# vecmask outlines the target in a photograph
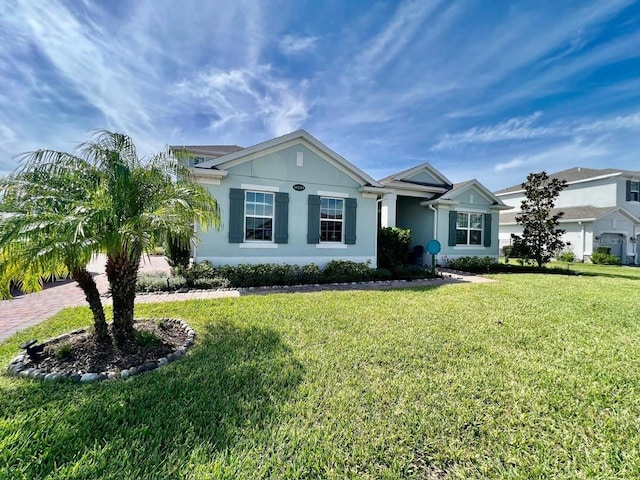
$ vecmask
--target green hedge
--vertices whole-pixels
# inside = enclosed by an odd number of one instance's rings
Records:
[[[534,265],[516,265],[499,263],[491,257],[472,257],[468,256],[455,259],[449,261],[448,267],[454,270],[458,270],[471,273],[538,273],[551,274],[578,275],[578,273],[568,268],[556,267],[538,267]]]
[[[431,272],[420,266],[401,266],[391,269],[373,269],[366,263],[339,260],[335,260],[328,263],[324,270],[312,263],[304,266],[281,264],[243,264],[236,266],[228,265],[217,267],[206,261],[192,265],[187,268],[181,267],[174,268],[174,274],[170,276],[162,272],[154,272],[150,274],[140,274],[136,287],[137,292],[170,291],[185,287],[201,289],[230,288],[241,288],[265,286],[283,286],[389,280],[396,279],[412,280],[431,277]]]

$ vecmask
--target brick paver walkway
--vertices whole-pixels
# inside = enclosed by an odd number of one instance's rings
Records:
[[[86,305],[84,294],[71,280],[48,285],[43,291],[0,301],[0,341],[19,331],[39,323],[54,315],[64,308],[69,307]],[[166,293],[150,295],[138,295],[135,303],[150,303],[231,297],[246,295],[291,292],[305,292],[335,290],[366,290],[390,288],[405,288],[429,285],[439,285],[449,283],[485,283],[494,281],[483,277],[450,273],[446,273],[444,278],[405,282],[399,281],[356,284],[327,285],[278,288],[260,288],[214,291],[202,291],[183,293]],[[108,289],[108,283],[103,270],[103,261],[100,259],[89,265],[89,271],[95,274],[95,279],[99,290],[103,295]],[[169,268],[164,257],[145,258],[140,271],[168,270]],[[110,300],[104,297],[103,303],[109,304]]]

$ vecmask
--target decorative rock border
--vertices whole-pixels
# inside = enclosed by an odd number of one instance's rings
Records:
[[[249,293],[273,290],[288,290],[303,291],[306,289],[315,289],[325,287],[345,287],[370,285],[383,286],[391,286],[395,284],[401,284],[415,282],[432,281],[436,282],[444,279],[443,272],[439,272],[436,277],[429,277],[410,279],[377,280],[348,282],[330,283],[317,283],[286,285],[274,285],[243,287],[239,287],[199,288],[184,287],[177,290],[165,290],[145,292],[136,292],[136,297],[168,296],[180,294],[219,292],[232,292]],[[109,293],[101,295],[102,297],[109,298]],[[457,272],[463,275],[464,272]]]
[[[184,356],[189,348],[194,344],[196,333],[185,321],[175,318],[166,318],[162,319],[153,319],[176,323],[187,335],[185,342],[173,352],[153,362],[149,362],[118,371],[88,372],[79,372],[71,374],[26,367],[29,362],[26,353],[16,356],[10,363],[8,369],[10,375],[18,377],[29,378],[49,382],[55,382],[65,380],[70,380],[77,383],[85,383],[122,378],[124,379],[162,367]],[[64,340],[74,335],[85,333],[87,329],[79,329],[44,341],[40,345],[45,346],[51,343]]]

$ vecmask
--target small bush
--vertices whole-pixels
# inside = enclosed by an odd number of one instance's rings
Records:
[[[370,273],[370,279],[374,281],[385,281],[393,279],[393,274],[391,270],[384,268],[378,268],[376,269],[372,269]]]
[[[471,273],[539,273],[552,274],[577,275],[578,273],[567,268],[559,267],[539,267],[535,265],[519,265],[498,263],[491,257],[461,257],[449,262],[450,268]]]
[[[485,273],[491,270],[495,263],[497,264],[496,260],[488,256],[483,258],[475,256],[473,257],[468,256],[449,260],[449,267],[455,270],[476,273]]]
[[[591,256],[591,262],[595,264],[610,265],[619,265],[622,263],[620,258],[609,253],[595,251]],[[610,252],[610,248],[606,247],[599,247],[598,250],[601,248],[605,248]]]
[[[158,336],[152,332],[141,330],[143,331],[136,331],[135,333],[136,343],[144,349],[148,349],[153,347],[159,344],[160,340]]]
[[[204,277],[202,278],[198,278],[193,281],[191,285],[195,288],[204,289],[229,288],[231,285],[228,279],[223,277],[218,277],[208,278]]]
[[[415,265],[405,265],[397,268],[393,270],[392,275],[394,279],[407,280],[411,280],[427,278],[431,277],[431,273],[423,267]]]
[[[187,286],[187,282],[184,276],[178,275],[167,276],[166,272],[159,271],[153,272],[139,274],[136,284],[136,292],[143,292],[147,293],[151,292],[168,291],[174,291]]]
[[[322,278],[322,271],[318,265],[312,263],[302,267],[300,271],[300,284],[315,284],[320,282]]]
[[[403,229],[395,227],[386,227],[378,229],[378,266],[382,268],[390,268],[397,267],[401,265],[409,263],[410,258],[411,232],[409,229]]]
[[[365,263],[360,263],[351,261],[339,260],[333,260],[327,264],[323,272],[324,280],[329,283],[351,282],[364,281],[369,279],[371,270],[369,262]]]
[[[69,343],[65,343],[57,348],[54,353],[55,357],[59,359],[61,359],[69,357],[71,353],[71,346]]]
[[[570,250],[564,250],[566,251],[562,251],[559,255],[559,260],[563,262],[572,263],[576,260],[576,257],[574,252]]]
[[[502,247],[502,253],[503,255],[506,259],[513,258],[513,246],[511,245],[506,245]]]

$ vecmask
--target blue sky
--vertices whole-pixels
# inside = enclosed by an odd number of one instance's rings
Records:
[[[556,171],[573,166],[640,170],[640,2],[624,0],[584,1],[429,1],[382,2],[331,0],[142,1],[48,2],[2,0],[0,10],[0,174],[15,169],[18,153],[44,147],[70,151],[96,127],[131,134],[143,155],[162,150],[166,144],[236,144],[247,146],[302,128],[376,178],[428,161],[455,182],[476,177],[492,190],[518,183],[531,171]]]

